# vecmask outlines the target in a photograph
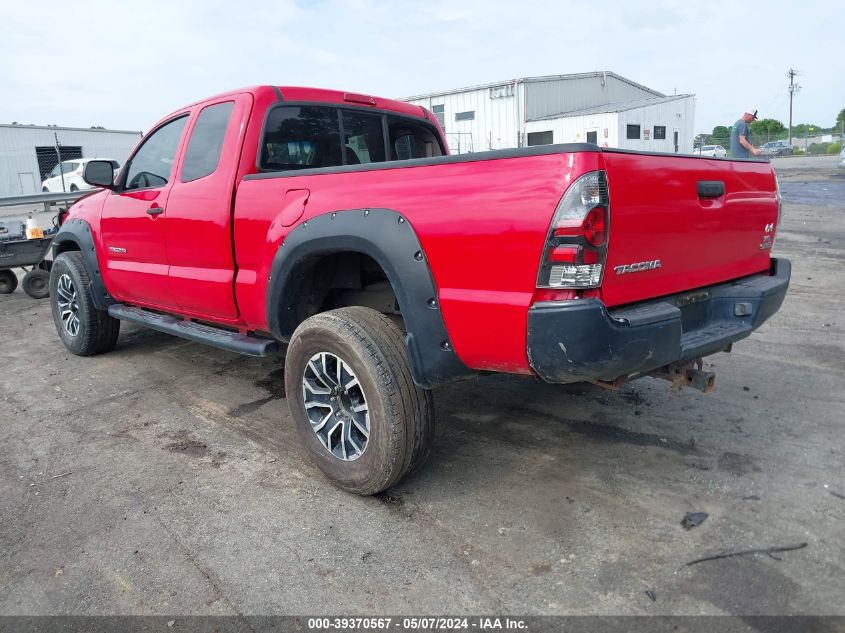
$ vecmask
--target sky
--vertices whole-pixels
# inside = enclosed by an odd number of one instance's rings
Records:
[[[146,130],[162,116],[186,104],[231,89],[257,84],[300,85],[340,89],[395,98],[522,77],[608,70],[667,94],[696,94],[696,132],[709,131],[716,125],[731,125],[747,107],[758,107],[760,116],[788,121],[788,68],[800,70],[793,121],[830,126],[845,103],[845,6],[842,0],[735,2],[717,0],[676,2],[599,0],[582,1],[446,0],[413,1],[345,0],[289,0],[228,2],[190,0],[111,2],[87,0],[2,0],[0,12],[0,122]]]

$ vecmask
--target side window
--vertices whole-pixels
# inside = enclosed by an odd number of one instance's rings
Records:
[[[182,170],[180,178],[181,182],[189,182],[212,174],[218,166],[229,121],[235,102],[226,102],[205,107],[200,113],[191,134],[183,162]]]
[[[172,171],[176,150],[184,127],[188,119],[186,115],[167,123],[155,130],[144,142],[128,163],[128,170],[124,186],[125,190],[160,187],[166,185]]]
[[[444,154],[438,138],[433,129],[423,124],[416,123],[400,117],[387,116],[391,160],[404,160],[440,156]]]
[[[71,162],[69,163],[63,163],[61,168],[63,173],[66,174],[73,172],[79,167],[79,163],[75,162]]]
[[[286,170],[338,166],[343,164],[341,148],[339,117],[338,110],[334,108],[321,106],[282,106],[274,109],[269,114],[262,142],[259,168],[269,170]]]
[[[341,110],[343,122],[344,137],[345,164],[349,165],[385,162],[385,155],[384,138],[381,115],[347,110]]]

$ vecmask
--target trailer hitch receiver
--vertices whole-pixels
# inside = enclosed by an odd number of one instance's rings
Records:
[[[703,363],[701,358],[672,364],[656,370],[650,374],[654,377],[668,380],[671,384],[672,389],[679,390],[684,387],[690,387],[706,393],[712,392],[715,386],[715,373],[702,371]]]

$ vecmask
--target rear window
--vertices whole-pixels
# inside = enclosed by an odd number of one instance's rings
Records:
[[[287,170],[337,166],[342,165],[339,115],[335,108],[316,106],[285,106],[273,109],[269,114],[263,140],[260,168],[270,170]]]
[[[385,161],[385,146],[381,114],[353,111],[342,111],[345,159],[347,165],[375,163]]]
[[[278,106],[269,112],[261,146],[259,169],[270,171],[278,171],[376,163],[387,161],[441,156],[444,152],[434,127],[427,123],[400,116],[364,110],[323,106]]]

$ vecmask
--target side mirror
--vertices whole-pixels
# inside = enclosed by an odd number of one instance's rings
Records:
[[[114,169],[110,161],[100,160],[91,160],[86,165],[83,174],[83,180],[87,183],[95,187],[110,189],[114,188]]]

